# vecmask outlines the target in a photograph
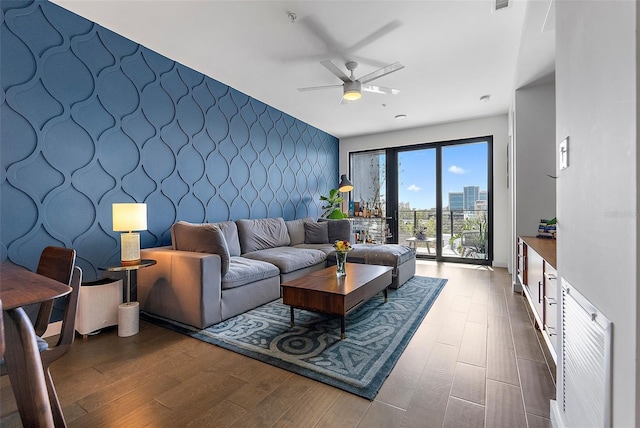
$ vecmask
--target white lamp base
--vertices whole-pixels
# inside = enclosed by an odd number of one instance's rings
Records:
[[[121,233],[121,261],[123,265],[130,265],[137,264],[141,261],[140,250],[140,237],[139,233]]]
[[[139,331],[139,302],[122,303],[118,307],[118,337],[128,337],[137,334]]]

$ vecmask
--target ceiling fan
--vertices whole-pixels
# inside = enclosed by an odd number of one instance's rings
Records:
[[[405,67],[398,62],[391,64],[357,79],[354,77],[354,72],[358,65],[356,61],[348,61],[345,65],[352,75],[348,76],[330,60],[325,60],[320,63],[344,82],[340,85],[332,85],[298,88],[299,92],[340,87],[343,87],[343,96],[341,102],[348,101],[354,101],[360,99],[363,91],[385,94],[397,95],[400,90],[368,84],[369,82],[404,68]]]

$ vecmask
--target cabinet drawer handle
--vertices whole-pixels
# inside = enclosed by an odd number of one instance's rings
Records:
[[[550,337],[553,336],[557,335],[557,333],[555,333],[555,327],[552,327],[545,324],[544,327],[544,328],[548,333]]]
[[[554,305],[557,304],[557,300],[554,298],[546,296],[544,296],[544,299],[546,303],[550,305]]]
[[[542,303],[542,298],[541,300],[542,292],[541,293],[542,286],[542,282],[540,281],[538,281],[538,303]]]
[[[556,275],[555,275],[551,273],[548,273],[544,272],[546,273],[544,274],[548,280],[550,280],[555,281],[557,279]]]

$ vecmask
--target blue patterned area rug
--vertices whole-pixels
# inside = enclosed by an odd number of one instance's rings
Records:
[[[299,309],[295,309],[295,327],[290,328],[290,308],[279,299],[203,330],[144,314],[146,319],[190,336],[330,385],[371,400],[374,398],[447,281],[446,279],[415,276],[397,290],[391,290],[386,304],[381,292],[346,318],[346,339],[340,341],[340,319]]]

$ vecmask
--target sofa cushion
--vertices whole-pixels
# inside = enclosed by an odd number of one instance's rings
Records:
[[[333,248],[333,244],[328,243],[318,244],[306,244],[302,243],[304,244],[299,244],[294,246],[294,248],[308,249],[312,249],[319,250],[323,252],[328,255],[336,250]]]
[[[322,218],[317,220],[320,222],[326,222],[328,225],[328,238],[330,243],[333,243],[338,240],[349,241],[351,240],[351,222],[346,219],[337,220],[331,219],[324,219]]]
[[[313,218],[307,217],[308,218],[299,219],[295,220],[285,221],[289,235],[290,239],[290,246],[298,245],[299,244],[303,244],[305,240],[305,233],[304,222],[314,222]]]
[[[348,253],[347,260],[356,263],[381,265],[396,268],[400,265],[412,259],[415,259],[415,250],[405,246],[396,244],[357,244],[352,246],[353,250]],[[335,264],[335,253],[330,253],[326,258]]]
[[[230,256],[239,256],[241,253],[241,251],[238,234],[238,230],[235,221],[225,221],[221,222],[212,223],[220,228],[225,238],[229,250]]]
[[[182,220],[182,223],[190,224],[194,225],[211,224],[218,226],[221,230],[225,238],[229,251],[232,256],[236,256],[240,255],[240,246],[238,238],[238,234],[236,225],[234,221],[228,221],[212,223],[189,223]],[[174,228],[172,226],[171,231],[172,249],[176,250],[175,243]]]
[[[283,218],[267,218],[263,219],[245,219],[237,220],[236,223],[238,230],[240,245],[242,254],[265,249],[290,245],[290,240],[289,235]]]
[[[296,247],[279,247],[277,248],[265,249],[243,254],[243,257],[249,258],[255,260],[261,260],[277,266],[281,273],[288,273],[324,262],[326,258],[326,254],[322,251],[314,249],[304,249]]]
[[[307,222],[304,223],[305,233],[305,238],[304,243],[309,244],[318,244],[329,243],[328,227],[328,223],[324,222],[319,223],[313,222],[314,223]]]
[[[221,259],[221,274],[224,275],[228,272],[230,255],[224,235],[219,227],[211,223],[199,224],[195,224],[181,221],[174,224],[171,229],[173,249],[177,250],[215,254],[219,255]]]
[[[221,279],[221,289],[229,289],[238,287],[259,281],[265,279],[279,276],[280,273],[278,268],[272,264],[260,260],[256,260],[238,256],[230,257],[229,270]]]

